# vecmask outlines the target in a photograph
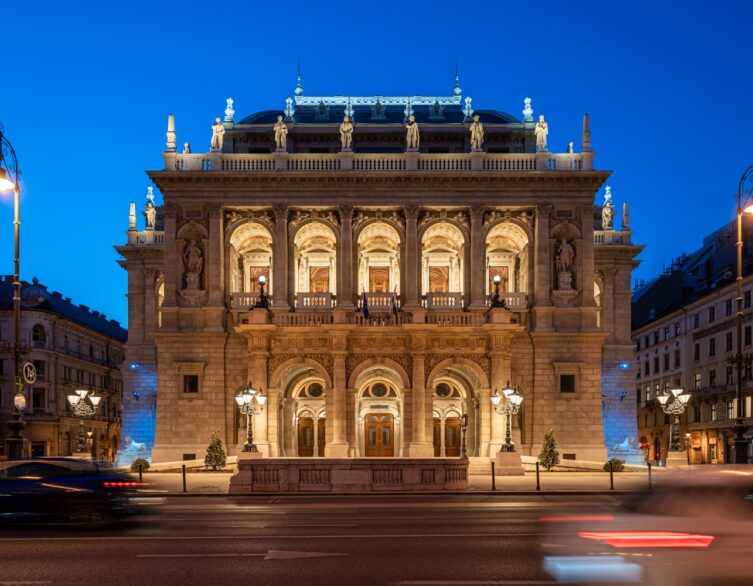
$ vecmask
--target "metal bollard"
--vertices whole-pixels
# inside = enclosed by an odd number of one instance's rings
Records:
[[[492,491],[496,491],[495,467],[495,463],[493,460],[491,463],[491,471],[492,487]]]
[[[610,478],[610,490],[614,490],[614,486],[613,467],[613,462],[611,459],[609,463],[610,464],[609,468]]]
[[[186,464],[182,465],[182,475],[183,493],[187,493],[186,474]]]
[[[140,483],[143,482],[143,464],[139,464],[138,470],[139,476],[139,481]]]
[[[538,460],[535,464],[536,468],[536,490],[539,491],[541,490],[540,485],[540,464]]]
[[[652,466],[651,462],[647,462],[648,468],[648,486],[649,490],[652,490]]]

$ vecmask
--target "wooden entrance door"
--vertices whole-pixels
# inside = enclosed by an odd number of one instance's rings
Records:
[[[445,422],[445,457],[460,457],[461,425],[460,418],[447,418]]]
[[[318,457],[324,457],[325,450],[326,436],[325,434],[326,430],[326,419],[321,417],[318,421]]]
[[[392,414],[368,414],[365,419],[365,457],[392,457],[394,454],[394,420]]]
[[[314,422],[312,417],[303,417],[298,419],[298,457],[313,457],[314,453]]]
[[[439,457],[441,454],[441,420],[438,418],[433,418],[433,439],[434,457]]]

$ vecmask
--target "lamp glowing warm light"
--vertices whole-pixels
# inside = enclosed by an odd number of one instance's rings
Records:
[[[752,203],[745,207],[742,211],[745,213],[749,214],[753,214],[753,201]]]
[[[266,278],[263,274],[258,277],[258,281],[260,285],[265,285],[266,283]]]
[[[524,397],[520,394],[516,392],[512,394],[508,397],[508,398],[513,405],[518,406],[523,402]]]
[[[95,408],[97,407],[101,400],[101,397],[97,395],[90,395],[89,399]]]
[[[501,279],[500,275],[495,275],[493,279],[493,281],[495,285],[499,285],[501,283]]]
[[[515,389],[511,386],[509,381],[508,381],[506,386],[502,391],[505,397],[508,398],[514,393],[515,393]]]
[[[19,411],[25,410],[27,403],[25,395],[22,393],[17,393],[14,397],[14,407]]]
[[[683,393],[684,389],[682,388],[673,388],[675,389],[671,389],[671,392],[674,397],[677,397]]]
[[[496,389],[495,390],[494,394],[490,397],[492,405],[496,408],[499,404],[500,403],[502,398],[498,393]]]
[[[7,178],[6,170],[0,168],[0,192],[5,191],[13,190],[15,188],[15,184]]]
[[[662,405],[666,405],[669,399],[669,395],[661,395],[657,397],[657,399]]]
[[[79,402],[81,399],[80,395],[74,394],[68,394],[67,398],[70,404],[75,407]]]
[[[262,391],[260,390],[258,396],[257,394],[256,399],[259,405],[262,406],[266,403],[268,397],[264,395]]]

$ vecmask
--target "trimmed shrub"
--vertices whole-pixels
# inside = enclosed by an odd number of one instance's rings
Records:
[[[624,471],[625,461],[616,458],[612,458],[605,463],[603,467],[603,470],[608,472],[610,469],[610,464],[611,462],[613,472],[620,472]]]
[[[139,468],[142,471],[147,471],[150,467],[149,461],[143,458],[137,458],[133,460],[130,466],[130,472],[139,472]]]

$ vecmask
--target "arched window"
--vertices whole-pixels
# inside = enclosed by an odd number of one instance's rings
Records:
[[[32,340],[34,348],[44,348],[46,345],[46,331],[43,325],[37,323],[32,329]]]

